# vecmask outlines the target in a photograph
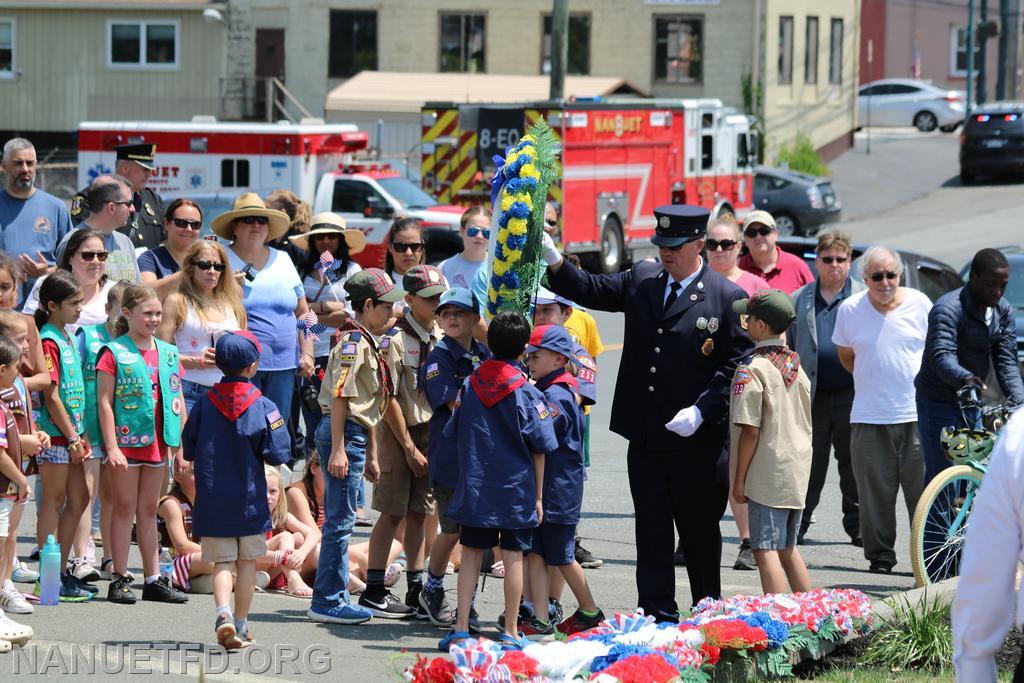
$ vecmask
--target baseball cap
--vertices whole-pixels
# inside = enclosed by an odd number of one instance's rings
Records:
[[[574,347],[571,336],[566,328],[560,325],[542,325],[533,329],[526,351],[531,353],[540,349],[545,349],[562,355],[570,359],[574,357]]]
[[[540,286],[534,298],[534,305],[541,305],[559,303],[566,306],[573,307],[572,302],[556,294],[550,290],[542,286]]]
[[[656,226],[655,235],[650,239],[655,246],[668,248],[680,246],[691,240],[703,237],[706,231],[710,215],[709,209],[703,207],[680,204],[657,206],[653,211],[656,219]]]
[[[438,268],[430,265],[418,265],[409,269],[404,275],[402,281],[403,289],[408,293],[417,295],[423,298],[428,298],[443,293],[447,288],[444,276]]]
[[[228,371],[235,371],[244,369],[259,360],[262,349],[261,344],[251,332],[242,330],[225,333],[218,339],[215,345],[215,361],[218,368]]]
[[[742,229],[744,230],[751,225],[756,224],[761,224],[774,229],[778,229],[774,218],[769,212],[762,210],[755,210],[750,213],[744,221]]]
[[[396,287],[387,273],[380,269],[370,268],[358,272],[354,274],[345,281],[344,288],[349,295],[350,300],[370,299],[380,302],[393,303],[401,300],[405,295],[405,291]]]
[[[438,305],[435,311],[440,311],[443,307],[451,305],[475,313],[479,313],[479,307],[476,298],[470,290],[460,287],[453,287],[443,292]]]
[[[780,333],[786,330],[796,319],[796,313],[790,296],[778,289],[762,289],[754,291],[748,299],[733,301],[733,311],[742,315],[751,315],[769,324],[775,332]]]

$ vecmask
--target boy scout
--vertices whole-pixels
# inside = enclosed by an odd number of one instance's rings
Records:
[[[429,422],[432,412],[420,375],[421,366],[442,335],[434,314],[442,294],[447,288],[441,271],[429,264],[410,268],[402,277],[409,311],[381,341],[381,349],[390,369],[395,389],[395,396],[389,400],[379,432],[379,478],[374,489],[373,508],[382,513],[370,535],[367,586],[359,601],[360,605],[380,618],[406,618],[414,615],[425,620],[428,612],[419,606],[419,595],[423,586],[423,548],[425,519],[435,511],[427,465]],[[408,589],[404,604],[385,587],[385,572],[392,541],[403,517],[406,521],[403,542],[406,554]]]
[[[737,366],[732,383],[730,406],[731,440],[731,465],[735,470],[733,497],[737,502],[748,504],[752,548],[765,594],[810,591],[809,574],[796,545],[806,494],[812,454],[810,381],[801,366],[799,356],[785,346],[785,331],[796,318],[791,298],[782,291],[765,289],[754,292],[750,297],[733,303],[734,312],[748,316],[747,333],[755,343],[754,353]]]
[[[393,393],[393,387],[389,368],[372,333],[383,333],[390,318],[392,304],[402,299],[406,292],[395,287],[388,275],[380,269],[368,269],[352,275],[344,285],[356,317],[340,328],[338,342],[331,352],[319,398],[323,416],[315,436],[321,462],[326,462],[324,499],[325,519],[319,562],[311,605],[306,615],[313,621],[354,625],[367,621],[373,615],[368,610],[349,604],[348,542],[355,522],[357,492],[360,486],[365,462],[367,479],[373,482],[377,479],[375,430]]]

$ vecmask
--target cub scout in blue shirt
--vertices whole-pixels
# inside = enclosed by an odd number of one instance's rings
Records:
[[[463,385],[453,414],[443,433],[456,444],[460,472],[447,514],[461,524],[460,541],[464,548],[458,582],[458,603],[455,629],[438,644],[445,651],[456,641],[468,639],[469,611],[485,549],[501,545],[504,563],[505,631],[498,641],[508,649],[521,649],[529,642],[519,637],[517,616],[523,585],[522,553],[531,547],[533,531],[543,519],[542,503],[545,454],[558,448],[550,408],[542,393],[530,384],[518,365],[530,336],[530,325],[520,313],[500,313],[488,328],[488,345],[495,358],[482,363]]]
[[[549,596],[548,567],[557,568],[565,579],[577,600],[579,608],[570,618],[557,625],[559,631],[567,635],[595,627],[605,618],[594,600],[581,567],[575,560],[575,530],[579,521],[585,474],[583,439],[584,435],[584,419],[578,396],[578,380],[566,370],[566,366],[574,356],[574,343],[567,329],[559,325],[545,325],[534,328],[527,351],[530,371],[536,383],[535,388],[543,392],[558,440],[558,447],[547,453],[545,459],[543,485],[544,514],[542,522],[534,531],[529,558],[530,590],[534,605],[545,605]],[[522,629],[527,637],[554,635],[555,625],[535,615]]]

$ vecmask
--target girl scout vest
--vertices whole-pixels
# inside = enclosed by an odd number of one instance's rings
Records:
[[[63,331],[48,322],[43,327],[40,334],[41,340],[50,340],[56,344],[60,357],[60,370],[58,384],[58,396],[77,434],[82,434],[84,427],[85,389],[81,367],[81,361],[75,344],[67,339]],[[49,415],[44,401],[40,407],[39,428],[50,436],[63,438],[67,436],[60,431]]]
[[[79,332],[83,337],[84,355],[82,359],[83,380],[85,384],[85,422],[88,435],[92,444],[102,446],[103,441],[98,419],[96,369],[99,353],[107,342],[112,341],[105,323],[80,327]]]
[[[114,419],[118,445],[131,448],[150,445],[155,437],[155,408],[149,371],[136,345],[128,335],[124,335],[104,345],[112,352],[117,363],[114,392]],[[179,360],[177,348],[154,337],[158,358],[159,391],[162,400],[163,440],[167,446],[176,447],[181,444],[182,414],[183,401],[180,393]]]

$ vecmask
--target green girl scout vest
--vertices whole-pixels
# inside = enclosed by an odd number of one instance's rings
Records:
[[[68,340],[62,330],[47,322],[43,327],[40,334],[40,339],[53,341],[57,346],[60,357],[60,370],[58,384],[58,396],[77,434],[82,435],[84,428],[85,389],[81,367],[81,363],[75,342]],[[60,431],[49,415],[45,402],[41,402],[40,416],[38,423],[39,427],[50,436],[63,438],[68,436]]]
[[[155,405],[149,371],[137,347],[128,335],[124,335],[106,344],[113,354],[117,364],[113,402],[115,427],[118,446],[133,448],[143,447],[151,444],[155,437]],[[155,338],[154,342],[159,355],[158,374],[162,402],[163,440],[167,446],[176,447],[181,443],[183,401],[180,378],[178,373],[179,363],[178,349]]]
[[[100,351],[111,338],[105,324],[99,324],[79,327],[79,332],[83,337],[84,354],[82,358],[82,372],[85,385],[85,421],[87,432],[93,447],[103,447],[103,441],[98,418],[98,404],[96,374],[96,368]]]

